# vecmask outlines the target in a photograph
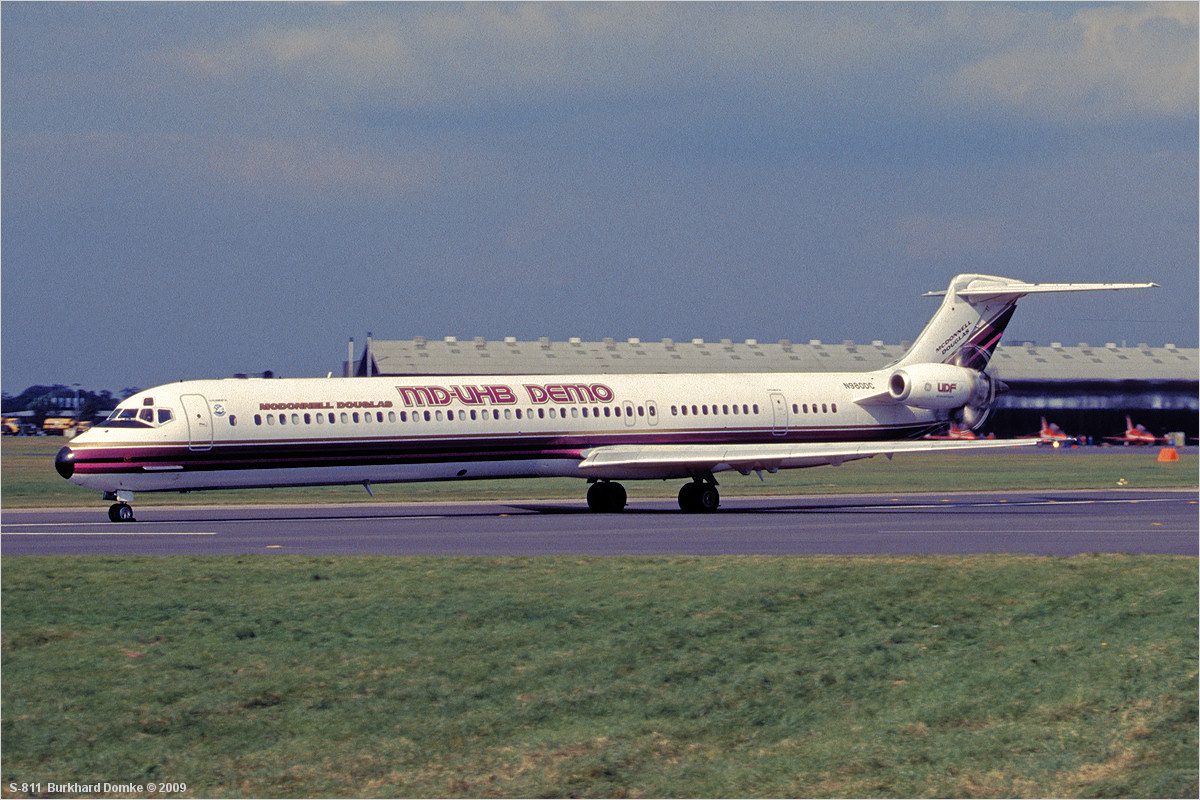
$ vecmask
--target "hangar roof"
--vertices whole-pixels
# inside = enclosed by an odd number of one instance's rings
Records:
[[[685,342],[605,339],[595,343],[573,338],[566,341],[518,341],[512,337],[496,342],[480,338],[459,342],[454,336],[432,341],[419,337],[413,340],[371,341],[368,348],[374,364],[372,375],[603,373],[861,371],[881,368],[902,356],[911,343],[887,344],[877,340],[865,345],[849,341],[830,345],[815,339],[803,344],[784,340],[775,343],[693,340]],[[1034,381],[1085,380],[1197,381],[1200,367],[1197,348],[1178,348],[1174,344],[1121,346],[1115,344],[1066,346],[1056,342],[1044,347],[1025,342],[999,346],[990,369],[1001,379]],[[366,352],[358,359],[357,374],[366,375]]]

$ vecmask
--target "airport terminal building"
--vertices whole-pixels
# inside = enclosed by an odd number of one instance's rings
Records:
[[[1125,431],[1125,415],[1157,435],[1180,430],[1195,438],[1200,414],[1200,351],[1171,344],[1126,346],[1115,343],[1064,345],[1055,341],[1046,347],[1032,343],[1000,344],[988,370],[1009,385],[983,429],[1004,438],[1036,433],[1043,415],[1070,434],[1101,438]],[[605,339],[595,343],[578,339],[519,341],[511,336],[501,341],[444,339],[429,340],[419,337],[411,340],[368,340],[359,355],[349,354],[355,375],[366,376],[644,373],[785,372],[867,371],[882,368],[906,352],[909,342],[858,344],[850,340],[831,345],[815,339],[802,344],[784,340],[774,343],[692,340],[684,342]]]

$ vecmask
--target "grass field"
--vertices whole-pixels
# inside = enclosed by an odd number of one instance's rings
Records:
[[[1197,575],[1195,558],[1113,556],[1062,559],[1002,556],[901,558],[193,558],[10,557],[3,560],[3,794],[19,783],[183,782],[188,796],[968,796],[1197,796]]]
[[[1126,796],[1197,796],[1197,559],[1103,555],[1067,559],[1019,557],[306,558],[11,557],[2,560],[2,796],[46,796],[50,784],[187,784],[176,796]],[[976,456],[907,457],[722,482],[724,494],[1197,486],[1196,456],[1160,465],[1156,450],[1111,449]],[[3,440],[2,506],[101,505],[95,492],[74,487],[53,473],[52,458],[62,439]],[[380,501],[579,497],[583,482],[563,479],[375,487]],[[368,501],[360,488],[336,488],[137,496],[137,503]],[[633,482],[630,497],[673,497],[678,482]],[[146,791],[81,792],[146,798]]]
[[[832,467],[785,471],[759,479],[731,473],[719,474],[723,496],[814,494],[877,492],[968,491],[1008,489],[1135,488],[1195,487],[1198,483],[1198,461],[1195,452],[1181,455],[1178,462],[1158,463],[1158,448],[1092,448],[1056,451],[1045,447],[1029,451],[995,454],[915,455],[873,459]],[[60,437],[4,437],[0,448],[0,500],[6,508],[46,506],[103,506],[98,493],[64,481],[53,469],[53,456],[65,442]],[[386,502],[476,500],[585,498],[584,481],[564,478],[496,480],[372,486],[377,500]],[[270,503],[367,502],[371,499],[361,486],[136,495],[136,505],[203,503]],[[627,483],[630,499],[676,496],[682,481],[635,481]]]

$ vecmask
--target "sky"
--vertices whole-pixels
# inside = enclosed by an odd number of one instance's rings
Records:
[[[347,340],[430,338],[603,339],[912,340],[938,305],[921,293],[944,288],[957,272],[979,272],[1038,282],[1156,281],[1156,291],[1026,297],[1005,341],[1198,345],[1198,4],[462,4],[0,3],[0,191],[0,385],[12,395],[37,382],[111,390],[269,370],[282,377],[323,376],[345,359]]]

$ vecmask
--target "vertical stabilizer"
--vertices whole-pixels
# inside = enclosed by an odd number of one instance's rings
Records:
[[[1019,298],[1034,293],[1112,290],[1155,287],[1153,283],[1063,284],[1032,284],[1001,277],[975,274],[961,274],[954,278],[945,292],[931,292],[927,296],[944,296],[941,306],[904,356],[897,362],[897,366],[921,363],[945,363],[980,371],[986,368],[1012,316]]]

